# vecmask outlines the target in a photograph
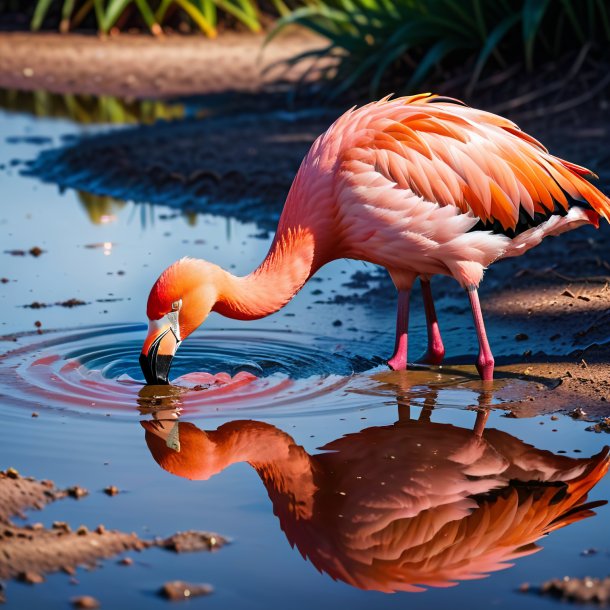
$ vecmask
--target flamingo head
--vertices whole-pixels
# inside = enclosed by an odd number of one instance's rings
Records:
[[[147,383],[152,384],[168,384],[168,376],[172,360],[181,342],[202,324],[216,303],[218,294],[216,283],[219,267],[202,260],[183,258],[167,268],[156,281],[150,292],[147,305],[147,314],[149,321],[148,333],[143,346],[139,361]]]

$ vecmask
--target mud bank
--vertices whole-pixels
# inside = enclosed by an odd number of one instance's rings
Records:
[[[61,571],[72,576],[78,567],[96,568],[98,560],[109,558],[128,551],[141,551],[154,547],[160,547],[177,553],[199,551],[210,551],[221,547],[228,541],[222,536],[205,532],[180,532],[166,539],[143,540],[137,534],[106,529],[102,524],[92,531],[82,525],[73,531],[69,523],[56,521],[49,529],[38,522],[22,526],[14,524],[11,517],[25,518],[25,512],[33,509],[40,510],[47,504],[69,497],[77,499],[85,496],[88,492],[79,487],[59,489],[50,481],[39,481],[29,477],[22,477],[15,469],[0,472],[0,575],[0,579],[17,579],[30,584],[43,583],[46,574]]]
[[[252,93],[260,91],[267,83],[282,79],[294,80],[300,78],[308,66],[306,62],[285,73],[285,66],[279,65],[276,70],[270,67],[296,55],[321,46],[320,40],[304,33],[282,36],[263,49],[264,35],[233,34],[227,33],[213,41],[202,36],[169,36],[158,38],[141,35],[122,35],[104,38],[73,34],[67,35],[44,33],[2,33],[0,35],[0,87],[32,91],[42,89],[55,93],[108,95],[136,99],[170,97],[235,91]]]

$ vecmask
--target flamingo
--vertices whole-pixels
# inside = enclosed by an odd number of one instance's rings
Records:
[[[143,421],[146,442],[155,461],[169,473],[193,480],[207,480],[236,462],[248,462],[262,479],[285,537],[319,570],[360,589],[384,591],[421,591],[423,587],[445,587],[510,567],[513,560],[540,550],[534,543],[548,533],[594,514],[591,509],[606,502],[586,504],[588,492],[604,477],[609,465],[609,448],[589,458],[573,458],[539,450],[502,431],[490,429],[480,438],[467,429],[428,421],[399,421],[393,425],[368,428],[328,443],[312,456],[289,435],[271,424],[249,420],[225,423],[216,430],[201,430],[192,423],[172,420]]]
[[[483,381],[493,380],[494,360],[486,332],[477,291],[485,270],[494,261],[523,254],[546,238],[587,224],[599,227],[600,216],[610,221],[610,200],[586,179],[595,176],[589,170],[551,155],[543,145],[506,118],[467,106],[456,100],[427,94],[381,100],[346,112],[316,140],[304,159],[289,191],[272,245],[264,260],[252,273],[240,278],[207,261],[183,257],[164,271],[152,287],[147,304],[149,328],[139,361],[148,384],[167,384],[172,359],[180,343],[201,324],[212,310],[234,319],[251,320],[267,316],[285,306],[317,270],[330,261],[342,258],[363,260],[386,268],[398,292],[395,348],[387,364],[394,370],[407,369],[408,324],[410,293],[416,278],[421,279],[428,334],[427,363],[440,364],[445,353],[429,282],[435,274],[451,276],[467,291],[479,344],[476,366]]]

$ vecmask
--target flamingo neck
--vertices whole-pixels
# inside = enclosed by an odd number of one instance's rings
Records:
[[[299,518],[310,518],[313,510],[313,498],[317,488],[314,479],[314,463],[303,447],[297,445],[292,437],[275,427],[263,422],[249,421],[229,422],[219,428],[214,439],[217,444],[217,453],[226,465],[238,462],[247,462],[257,471],[274,503],[279,502],[290,512]]]
[[[259,267],[247,276],[237,277],[223,270],[218,282],[218,296],[214,311],[231,318],[246,320],[262,318],[279,310],[291,300],[320,265],[315,260],[315,241],[312,232],[301,228],[288,230],[276,237],[267,255]]]

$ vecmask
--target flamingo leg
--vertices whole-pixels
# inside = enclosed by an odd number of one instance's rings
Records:
[[[396,335],[394,353],[388,362],[391,369],[396,370],[406,370],[407,366],[408,330],[409,308],[410,294],[411,288],[404,290],[399,290],[398,301],[396,327]]]
[[[489,345],[485,328],[477,290],[476,286],[469,286],[468,292],[479,344],[479,352],[477,360],[476,367],[483,381],[493,381],[494,358]]]
[[[441,364],[445,354],[445,349],[442,340],[438,323],[429,280],[421,279],[421,286],[427,325],[428,345],[427,350],[422,359],[423,362],[430,364],[437,365]]]
[[[489,416],[489,410],[485,409],[477,412],[475,424],[473,431],[476,436],[481,437],[483,433],[485,426]]]

